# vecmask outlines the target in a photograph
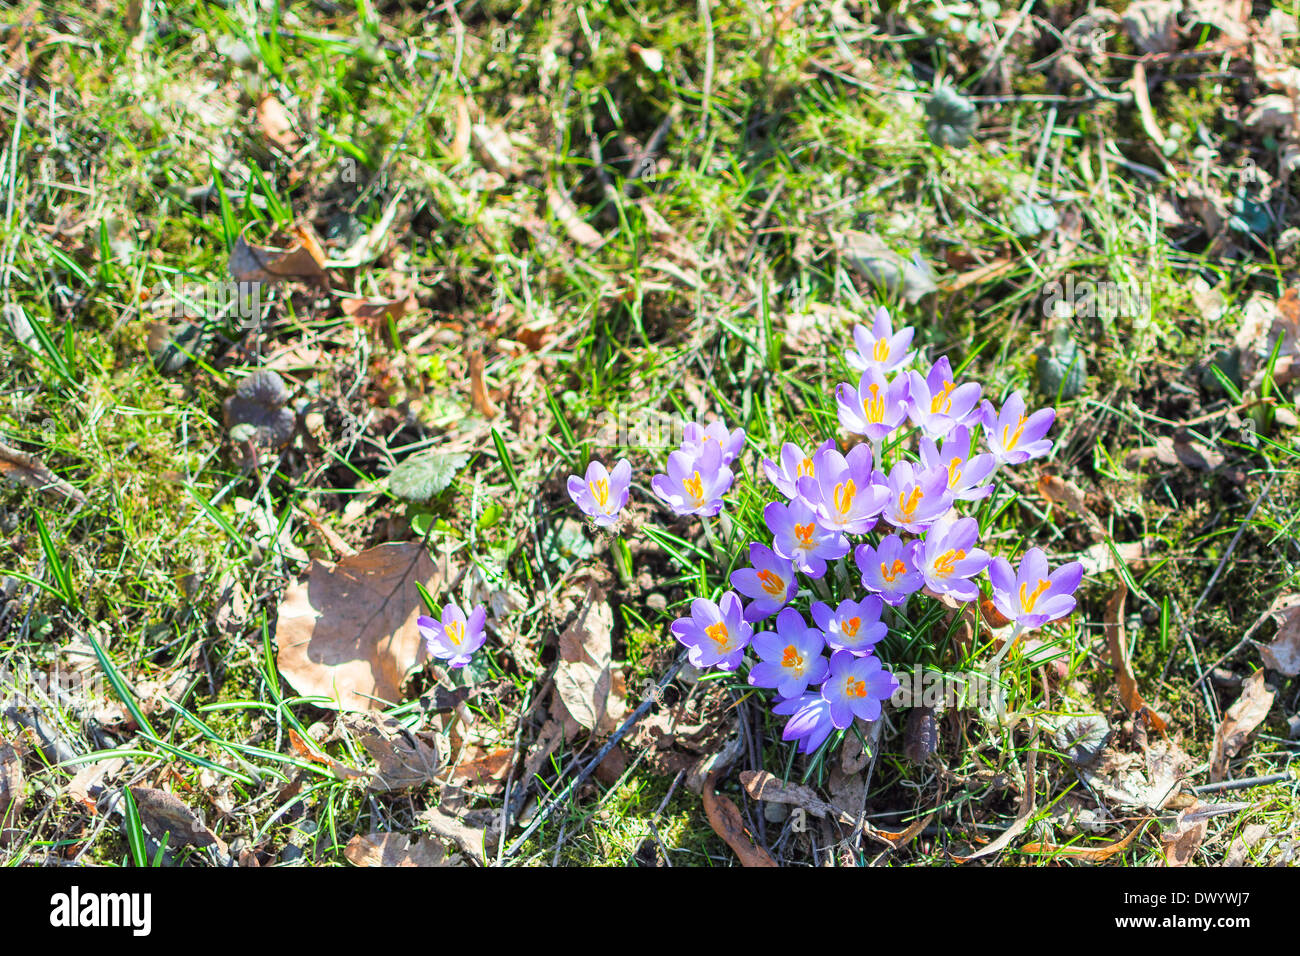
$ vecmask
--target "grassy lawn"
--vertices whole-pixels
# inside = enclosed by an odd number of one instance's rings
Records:
[[[1295,3],[1257,4],[1250,19],[1185,12],[1168,31],[1110,2],[1086,16],[1082,4],[606,3],[155,2],[86,4],[53,0],[0,9],[0,860],[13,864],[345,865],[393,834],[450,862],[514,865],[733,866],[741,859],[717,826],[714,787],[756,849],[782,865],[949,865],[1016,831],[972,865],[1290,863],[1297,857],[1300,680],[1261,648],[1286,641],[1300,555],[1297,408],[1300,121],[1276,100],[1299,70]],[[1056,412],[1051,455],[1002,472],[993,495],[975,505],[984,549],[1013,558],[1032,546],[1086,567],[1077,610],[1006,656],[1003,707],[896,708],[838,733],[817,756],[796,755],[767,699],[740,676],[683,667],[669,627],[697,597],[717,597],[766,532],[764,458],[846,436],[836,416],[835,385],[857,379],[844,354],[879,305],[915,330],[921,373],[942,354],[997,407],[1014,391]],[[283,663],[295,592],[318,603],[326,563],[365,565],[379,545],[410,542],[432,561],[430,599],[490,607],[489,643],[472,666],[452,672],[420,658],[373,709],[340,713]],[[685,423],[717,419],[747,434],[722,518],[675,517],[650,491]],[[937,605],[893,623],[879,655],[900,675],[928,669],[969,684],[998,650],[985,618]],[[589,527],[564,490],[591,458],[632,463],[632,494],[619,537]],[[270,374],[283,387],[261,432],[239,405]],[[254,276],[252,303],[223,296],[235,280]],[[383,781],[426,750],[429,772]],[[753,798],[761,771],[783,800]],[[423,491],[403,480],[422,461]]]

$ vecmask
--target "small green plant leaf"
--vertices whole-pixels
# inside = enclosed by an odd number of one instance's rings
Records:
[[[410,457],[398,464],[389,475],[389,490],[395,495],[408,501],[419,502],[427,501],[447,488],[468,461],[468,456],[462,453],[447,453],[434,449]]]

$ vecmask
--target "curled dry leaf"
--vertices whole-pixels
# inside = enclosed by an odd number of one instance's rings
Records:
[[[777,867],[776,863],[765,849],[754,844],[745,829],[742,816],[739,809],[733,801],[727,797],[716,793],[718,773],[710,773],[703,789],[703,801],[706,815],[711,827],[738,856],[744,867]]]
[[[1269,612],[1279,623],[1279,629],[1272,643],[1261,647],[1261,655],[1267,667],[1289,677],[1300,675],[1300,595],[1290,594],[1275,600]]]
[[[1211,755],[1210,780],[1216,782],[1224,779],[1228,761],[1242,750],[1249,736],[1266,718],[1275,698],[1275,692],[1264,680],[1264,673],[1261,669],[1243,683],[1242,693],[1236,702],[1226,711],[1223,719],[1215,734]]]
[[[784,783],[776,776],[766,771],[743,771],[739,776],[742,785],[750,797],[756,801],[765,801],[798,807],[818,818],[830,817],[849,824],[853,824],[853,818],[838,811],[835,807],[821,799],[812,788],[802,784]]]
[[[34,488],[51,492],[71,501],[80,506],[86,503],[85,495],[67,482],[52,473],[44,463],[35,457],[0,442],[0,477]]]
[[[359,835],[352,838],[344,850],[344,857],[354,865],[364,867],[429,867],[458,865],[458,857],[446,858],[445,850],[437,840],[413,841],[405,835],[391,832]]]
[[[412,292],[403,298],[385,299],[345,298],[340,300],[340,307],[343,313],[365,327],[373,330],[377,329],[390,319],[395,321],[416,311],[419,307],[416,293]]]
[[[151,788],[131,787],[130,791],[135,801],[143,825],[155,839],[161,842],[164,834],[170,833],[167,846],[194,846],[202,848],[213,846],[224,856],[228,855],[227,845],[205,825],[202,819],[177,797],[165,791]]]
[[[470,354],[469,363],[471,394],[471,401],[474,408],[487,419],[493,419],[500,412],[491,399],[484,379],[485,367],[485,362],[481,352],[476,351]]]
[[[324,274],[326,258],[319,242],[307,228],[295,226],[293,243],[287,248],[250,244],[241,234],[231,251],[228,266],[232,277],[239,282],[260,282],[269,283],[289,279],[315,278]]]
[[[1122,581],[1107,603],[1104,625],[1111,659],[1115,672],[1120,701],[1128,712],[1143,715],[1150,725],[1163,732],[1167,725],[1163,717],[1147,706],[1140,693],[1129,662],[1124,631],[1123,617],[1128,588]]]
[[[1066,856],[1090,862],[1103,862],[1128,847],[1136,837],[1152,821],[1148,819],[1141,822],[1120,840],[1101,846],[1059,846],[1049,843],[1027,843],[1022,848],[1023,852]]]
[[[354,734],[377,765],[369,786],[374,791],[397,790],[424,785],[432,781],[439,767],[440,760],[436,738],[431,734],[410,731],[394,718],[369,713],[345,715],[343,723]]]
[[[1121,543],[1109,541],[1100,541],[1071,558],[1083,564],[1085,575],[1095,577],[1110,571],[1118,570],[1122,566],[1132,568],[1139,567],[1155,546],[1154,539],[1146,539],[1142,541]]]
[[[327,699],[323,706],[355,711],[379,710],[401,699],[401,683],[420,658],[422,643],[416,622],[424,608],[415,582],[423,584],[431,594],[437,594],[444,579],[444,571],[436,567],[423,546],[417,543],[381,545],[342,559],[337,565],[313,560],[306,576],[288,588],[280,605],[275,636],[278,644],[277,667],[300,694]]]

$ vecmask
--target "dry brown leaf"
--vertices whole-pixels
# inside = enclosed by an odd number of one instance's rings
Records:
[[[344,298],[339,302],[343,313],[369,329],[376,329],[391,319],[395,321],[418,310],[418,300],[413,291],[404,298],[386,299]]]
[[[593,250],[601,246],[604,241],[600,234],[582,217],[572,202],[553,187],[548,187],[546,195],[548,207],[556,219],[564,228],[570,239],[579,245],[589,250]]]
[[[33,456],[0,442],[0,477],[34,488],[53,492],[81,506],[86,502],[85,495],[67,482],[52,473],[44,463]]]
[[[715,833],[737,854],[744,867],[777,867],[776,863],[765,849],[754,844],[745,829],[742,816],[736,804],[727,797],[716,793],[717,771],[707,777],[703,791],[703,801],[707,819]]]
[[[1264,670],[1254,674],[1243,683],[1241,696],[1225,713],[1222,721],[1216,732],[1211,753],[1210,782],[1222,781],[1226,775],[1228,761],[1242,750],[1250,734],[1265,720],[1276,696],[1275,692],[1264,680]]]
[[[1164,731],[1167,725],[1163,717],[1146,705],[1140,693],[1128,659],[1123,620],[1124,608],[1127,595],[1127,587],[1122,581],[1107,603],[1104,625],[1111,659],[1115,672],[1120,701],[1129,713],[1142,714],[1158,731]]]
[[[419,818],[428,823],[431,831],[441,839],[452,841],[475,862],[482,862],[486,859],[484,855],[485,835],[483,831],[469,826],[439,808],[434,807],[420,813]]]
[[[364,867],[419,867],[456,866],[457,857],[445,859],[445,850],[437,840],[425,840],[414,842],[404,834],[375,832],[367,835],[358,835],[352,838],[344,849],[344,857],[354,865]]]
[[[1096,514],[1087,506],[1083,491],[1073,484],[1057,476],[1045,474],[1039,478],[1037,485],[1040,494],[1051,503],[1059,505],[1076,514],[1085,520],[1094,534],[1100,536],[1105,535],[1105,530]]]
[[[1268,826],[1260,824],[1250,824],[1234,839],[1222,863],[1223,867],[1236,867],[1244,865],[1247,861],[1250,848],[1269,834]]]
[[[315,278],[324,275],[326,258],[318,240],[306,228],[296,228],[294,242],[287,248],[250,244],[241,234],[231,251],[228,266],[231,274],[237,282],[262,282],[269,283],[287,279]]]
[[[1136,837],[1151,821],[1148,819],[1139,824],[1120,840],[1103,846],[1059,846],[1048,843],[1027,843],[1022,848],[1023,852],[1062,855],[1090,862],[1103,862],[1128,847]]]
[[[93,806],[103,787],[104,778],[117,774],[125,765],[125,760],[121,758],[110,758],[110,759],[83,766],[66,785],[64,792],[76,802]]]
[[[474,408],[487,419],[491,420],[496,417],[499,413],[488,392],[484,378],[485,368],[485,362],[481,352],[475,351],[470,354],[469,361],[471,401]]]
[[[514,751],[510,746],[489,750],[478,747],[472,747],[456,766],[450,770],[447,782],[455,786],[478,789],[493,792],[500,790],[513,762]]]
[[[613,615],[602,591],[594,591],[589,596],[578,616],[560,637],[561,660],[557,664],[554,680],[557,694],[568,714],[586,730],[598,730],[610,721],[610,704],[613,676],[611,664]]]
[[[752,800],[784,804],[798,807],[819,818],[832,818],[852,826],[854,818],[821,799],[812,788],[802,784],[784,783],[776,776],[766,771],[743,771],[738,775],[742,785]]]
[[[201,847],[215,846],[223,856],[228,855],[226,844],[210,830],[196,814],[183,802],[171,793],[153,788],[131,787],[130,791],[136,803],[141,822],[154,838],[161,841],[165,833],[171,833],[166,845],[173,846],[187,845]]]
[[[369,713],[345,715],[343,723],[355,735],[378,766],[368,787],[375,791],[396,790],[421,786],[432,781],[439,767],[440,761],[436,739],[433,734],[412,732],[394,718]]]
[[[1300,595],[1290,594],[1276,599],[1268,613],[1278,621],[1279,629],[1272,643],[1261,647],[1261,655],[1266,666],[1288,677],[1293,677],[1300,673]]]
[[[287,588],[279,608],[276,630],[278,669],[301,695],[328,698],[327,706],[356,711],[380,710],[401,699],[401,684],[418,661],[423,647],[416,620],[424,612],[416,581],[422,583],[431,594],[437,594],[445,577],[420,543],[384,544],[345,558],[334,564],[313,560],[306,577]]]
[[[267,93],[259,100],[256,111],[258,124],[266,138],[286,152],[294,152],[301,143],[301,139],[294,130],[294,125],[287,110],[274,95]]]
[[[1195,805],[1180,812],[1174,828],[1161,834],[1160,840],[1164,846],[1165,857],[1167,865],[1173,867],[1180,867],[1188,865],[1203,842],[1206,835],[1208,822],[1205,818],[1195,814]]]

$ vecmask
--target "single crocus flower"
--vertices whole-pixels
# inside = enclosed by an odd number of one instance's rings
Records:
[[[909,373],[910,399],[908,412],[912,422],[923,430],[927,436],[936,439],[943,438],[957,426],[968,421],[974,413],[982,392],[981,386],[977,383],[956,384],[948,358],[944,356],[937,360],[924,378],[916,370]]]
[[[869,367],[874,367],[887,374],[891,374],[909,365],[916,353],[907,351],[914,336],[914,328],[905,327],[894,333],[887,308],[879,307],[874,314],[871,330],[861,325],[855,325],[853,335],[856,348],[846,352],[846,359],[850,367],[860,372],[864,371]]]
[[[846,650],[858,657],[872,654],[874,646],[885,637],[888,628],[880,619],[883,606],[882,598],[875,595],[867,595],[860,601],[844,600],[834,609],[824,602],[814,602],[811,606],[811,616],[825,637],[826,643],[834,650]]]
[[[801,695],[809,684],[819,684],[827,674],[827,660],[821,656],[825,646],[822,632],[807,625],[798,610],[787,607],[778,614],[776,621],[776,632],[761,632],[753,638],[752,645],[761,660],[750,671],[748,680],[751,685],[776,689],[779,695],[786,698]]]
[[[738,569],[731,574],[730,583],[739,592],[752,600],[745,610],[745,620],[752,622],[764,619],[781,610],[797,594],[797,582],[792,561],[779,555],[772,550],[758,543],[751,543],[750,548],[751,567]]]
[[[716,442],[705,442],[702,451],[697,454],[681,450],[675,451],[669,455],[666,474],[657,474],[651,480],[651,489],[678,515],[714,516],[722,509],[722,497],[731,486],[734,475],[722,462],[722,451]]]
[[[955,500],[974,501],[988,496],[993,491],[993,485],[986,482],[996,468],[996,461],[990,453],[970,456],[971,438],[970,429],[963,425],[956,428],[943,442],[942,446],[937,446],[934,440],[927,437],[920,440],[919,449],[922,466],[929,470],[942,468],[946,470],[948,477],[948,488]]]
[[[918,553],[922,546],[920,541],[903,542],[899,536],[891,534],[882,539],[877,548],[867,544],[859,545],[855,552],[855,560],[861,574],[861,585],[879,594],[885,603],[896,606],[906,603],[907,597],[924,587],[924,577],[917,565]]]
[[[815,458],[814,475],[799,478],[796,485],[799,494],[813,509],[821,525],[828,530],[859,534],[871,530],[885,502],[886,490],[874,483],[871,448],[860,443],[843,456],[835,448],[823,449]]]
[[[881,713],[881,702],[890,698],[899,685],[893,674],[883,669],[880,660],[873,655],[858,657],[846,650],[838,650],[830,657],[828,676],[821,686],[821,694],[830,705],[830,719],[835,729],[845,729],[851,724],[855,716],[867,721],[877,720]]]
[[[1044,551],[1033,547],[1025,553],[1016,571],[1005,558],[995,558],[988,569],[992,587],[992,600],[997,610],[1016,625],[1017,631],[1036,629],[1051,621],[1067,617],[1076,607],[1075,593],[1081,581],[1084,566],[1078,561],[1069,563],[1050,573]]]
[[[486,637],[485,627],[486,613],[484,606],[475,606],[467,618],[463,610],[453,602],[444,606],[440,620],[421,615],[416,619],[417,628],[424,640],[426,649],[431,657],[446,660],[451,668],[464,667],[471,659],[473,654],[485,643]]]
[[[582,512],[592,518],[599,527],[612,528],[617,524],[619,513],[628,501],[631,477],[631,467],[627,459],[620,459],[611,472],[600,461],[594,460],[589,463],[584,479],[574,474],[569,477],[567,487],[569,495]]]
[[[950,515],[935,523],[928,532],[919,555],[918,563],[928,587],[936,593],[947,594],[960,601],[971,601],[979,596],[979,588],[971,578],[985,569],[991,560],[989,554],[976,546],[979,531],[977,519],[970,517],[956,518]]]
[[[1044,437],[1053,424],[1055,415],[1054,408],[1043,408],[1027,416],[1024,400],[1018,391],[1009,396],[1000,412],[995,412],[991,403],[986,400],[980,405],[985,431],[985,439],[998,464],[1019,464],[1048,454],[1053,443]]]
[[[835,560],[847,554],[850,548],[847,538],[841,532],[828,530],[820,525],[812,508],[800,498],[794,498],[788,505],[777,502],[769,503],[764,510],[765,522],[773,534],[773,551],[781,557],[791,559],[798,570],[814,579],[820,578],[825,574],[828,560]]]
[[[815,466],[816,456],[826,450],[835,448],[835,441],[827,440],[810,455],[806,455],[797,445],[788,442],[783,444],[779,458],[779,464],[771,459],[763,459],[762,466],[767,477],[788,500],[798,496],[796,484],[800,477],[815,477]]]
[[[837,413],[841,425],[851,433],[865,436],[874,444],[880,442],[907,420],[909,405],[909,378],[898,374],[891,383],[884,372],[874,366],[868,366],[862,374],[856,389],[847,383],[841,383],[836,390]]]
[[[690,615],[680,618],[670,626],[670,631],[677,640],[688,648],[688,661],[697,668],[716,667],[730,672],[740,665],[753,633],[752,627],[744,619],[744,606],[735,592],[724,592],[716,604],[704,598],[697,598],[692,601]]]
[[[811,691],[798,696],[784,699],[773,706],[773,714],[785,716],[793,715],[784,728],[782,738],[787,741],[798,740],[797,752],[808,753],[820,747],[834,728],[830,714],[831,705],[819,692]]]
[[[729,432],[722,421],[715,421],[706,426],[695,423],[686,423],[683,429],[683,439],[681,450],[689,452],[700,453],[706,443],[712,442],[717,444],[722,454],[721,464],[730,465],[739,455],[744,448],[746,433],[742,427]]]
[[[891,470],[887,479],[882,517],[894,526],[917,534],[922,533],[938,518],[950,510],[953,498],[948,485],[948,473],[944,468],[918,469],[909,461],[899,461]]]

